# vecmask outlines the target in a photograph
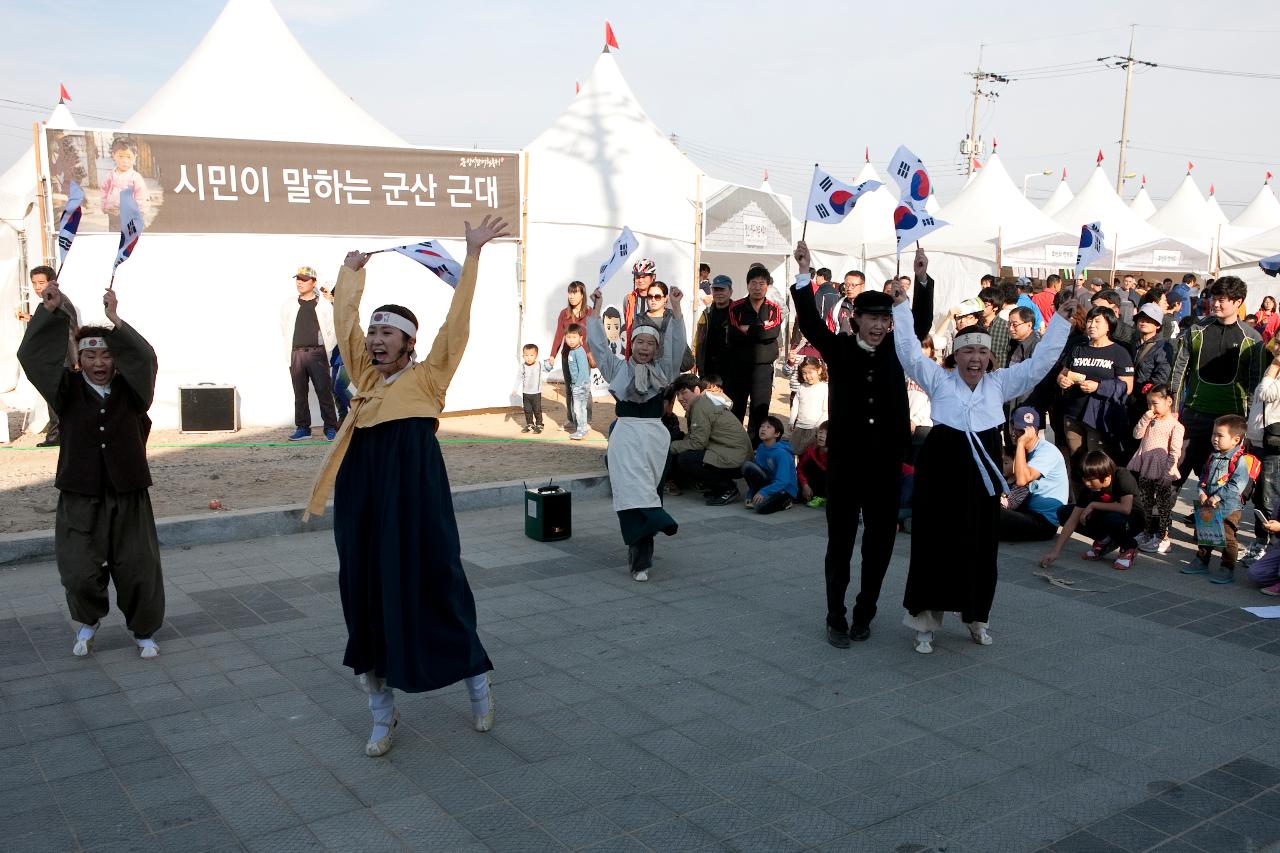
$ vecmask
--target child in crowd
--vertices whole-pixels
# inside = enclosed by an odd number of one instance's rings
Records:
[[[544,427],[541,395],[544,376],[552,367],[538,362],[539,349],[536,344],[529,343],[522,348],[523,361],[518,367],[513,394],[520,393],[522,397],[525,426],[521,429],[522,433],[541,433]]]
[[[1062,549],[1077,529],[1095,539],[1090,549],[1081,555],[1083,559],[1092,561],[1101,560],[1113,549],[1121,549],[1112,567],[1122,571],[1131,567],[1137,551],[1136,534],[1145,528],[1146,520],[1136,478],[1128,469],[1117,469],[1113,460],[1104,452],[1095,450],[1085,454],[1079,467],[1083,487],[1052,548],[1039,562],[1046,569],[1060,556]],[[1065,516],[1067,507],[1060,511]]]
[[[1207,521],[1216,512],[1221,515],[1224,538],[1220,571],[1211,572],[1209,565],[1213,550],[1212,546],[1201,545],[1192,561],[1180,571],[1184,574],[1197,575],[1210,574],[1210,582],[1217,584],[1233,583],[1238,553],[1237,531],[1242,507],[1247,499],[1252,480],[1256,478],[1260,464],[1256,458],[1245,452],[1242,444],[1247,424],[1244,417],[1237,415],[1224,415],[1215,420],[1211,440],[1213,450],[1201,475],[1196,509],[1200,518]]]
[[[748,485],[750,497],[746,500],[746,507],[762,514],[769,514],[788,509],[798,494],[794,455],[790,444],[782,438],[784,426],[781,420],[775,416],[769,415],[758,429],[761,442],[756,449],[754,461],[743,462],[742,473]]]
[[[574,322],[566,328],[564,344],[568,349],[569,376],[567,381],[576,429],[570,436],[570,440],[581,440],[585,438],[590,428],[587,416],[587,400],[590,393],[591,376],[589,363],[582,345],[582,326]]]
[[[142,176],[134,168],[138,156],[133,142],[125,137],[116,137],[111,144],[111,155],[116,167],[101,181],[101,206],[103,211],[108,214],[109,231],[119,231],[120,201],[120,193],[127,189],[133,189],[135,200],[144,219],[150,210],[150,192]]]
[[[790,443],[795,453],[801,455],[812,444],[818,426],[828,419],[828,390],[826,369],[818,359],[806,358],[799,367],[800,385],[791,402],[790,424],[791,430]]]
[[[825,421],[816,428],[814,441],[801,455],[797,464],[797,479],[799,491],[799,498],[812,508],[824,508],[827,501],[827,469],[828,463],[826,441],[827,443],[828,425]]]
[[[1168,385],[1156,384],[1146,394],[1148,408],[1138,421],[1133,432],[1134,439],[1140,439],[1139,447],[1126,467],[1137,476],[1142,502],[1147,510],[1145,531],[1137,537],[1139,550],[1167,554],[1171,546],[1168,534],[1176,493],[1173,483],[1178,477],[1178,466],[1185,431],[1174,409],[1174,403]]]

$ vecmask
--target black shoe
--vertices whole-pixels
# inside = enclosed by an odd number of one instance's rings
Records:
[[[827,640],[832,646],[842,649],[846,649],[850,647],[850,636],[843,630],[827,626]]]
[[[57,438],[46,438],[46,439],[36,444],[36,447],[42,448],[59,446],[59,442]]]
[[[705,501],[705,505],[710,506],[724,506],[732,503],[736,501],[738,497],[738,492],[736,488],[731,491],[727,490],[710,498]]]
[[[544,427],[540,424],[533,426],[533,432],[536,434],[542,434]]]
[[[870,631],[869,626],[853,624],[848,634],[851,640],[860,642],[868,640],[870,636]]]
[[[521,430],[521,432],[526,434],[533,432],[533,426],[526,424]]]

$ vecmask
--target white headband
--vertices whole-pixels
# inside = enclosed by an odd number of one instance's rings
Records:
[[[108,349],[108,345],[104,338],[100,337],[84,337],[78,343],[78,351],[82,351],[88,349]]]
[[[965,347],[973,346],[991,348],[992,338],[989,333],[978,331],[961,333],[953,340],[952,353],[956,352]]]
[[[633,338],[637,336],[645,334],[650,335],[660,342],[661,338],[657,328],[648,324],[641,324],[634,327],[631,334]]]
[[[370,325],[390,325],[403,331],[409,338],[416,339],[417,327],[408,319],[396,313],[387,311],[377,311],[371,316]]]

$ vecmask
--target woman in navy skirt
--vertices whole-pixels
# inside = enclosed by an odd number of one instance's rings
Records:
[[[342,357],[358,390],[313,491],[306,516],[322,513],[331,485],[334,490],[334,531],[339,561],[340,593],[349,636],[344,659],[368,694],[373,726],[365,751],[374,758],[388,752],[398,720],[393,691],[426,692],[465,680],[470,696],[475,730],[484,732],[492,728],[494,711],[488,673],[493,668],[476,631],[475,602],[461,563],[460,543],[447,474],[435,434],[449,384],[465,350],[481,248],[490,240],[506,236],[504,221],[487,217],[477,228],[466,227],[467,254],[449,311],[426,360],[416,361],[417,319],[407,307],[386,304],[373,311],[366,331],[358,322],[368,254],[350,252],[335,287],[334,316]]]

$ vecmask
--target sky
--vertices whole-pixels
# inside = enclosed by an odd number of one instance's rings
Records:
[[[1272,58],[1280,24],[1280,4],[1250,0],[1218,5],[1180,0],[1051,4],[997,1],[971,5],[926,1],[916,3],[647,2],[438,3],[385,0],[277,0],[276,6],[302,45],[340,87],[378,120],[414,144],[519,149],[552,123],[589,72],[601,48],[606,17],[620,42],[617,63],[648,114],[709,175],[755,186],[767,169],[773,188],[803,200],[814,163],[848,180],[860,169],[866,148],[880,171],[899,144],[905,144],[926,161],[943,204],[964,182],[959,144],[970,128],[974,67],[1011,78],[979,105],[979,132],[990,151],[992,139],[1015,182],[1030,172],[1029,198],[1046,198],[1065,166],[1073,190],[1091,175],[1099,149],[1114,182],[1126,74],[1095,60],[1126,53],[1133,23],[1134,57],[1157,64],[1135,71],[1130,106],[1128,172],[1144,176],[1158,206],[1181,182],[1189,159],[1202,193],[1212,184],[1229,218],[1255,195],[1267,170],[1280,174],[1280,69]],[[222,0],[108,2],[0,0],[0,17],[11,37],[0,57],[0,171],[30,146],[31,122],[46,117],[64,83],[81,126],[114,127],[141,106],[187,58],[222,9]],[[289,99],[264,79],[258,97]],[[1139,188],[1135,177],[1123,191],[1127,201]],[[1232,73],[1184,72],[1170,65]]]

